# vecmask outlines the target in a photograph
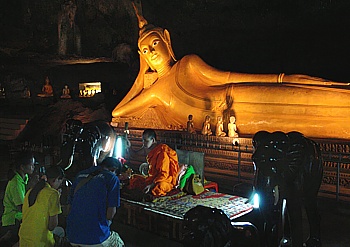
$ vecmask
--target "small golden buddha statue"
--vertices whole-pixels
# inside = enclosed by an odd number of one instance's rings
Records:
[[[208,114],[205,118],[205,121],[203,122],[202,131],[201,130],[202,135],[206,135],[208,136],[212,135],[212,133],[210,121],[211,120],[209,115]]]
[[[61,98],[67,98],[65,99],[70,98],[71,98],[69,86],[68,88],[68,84],[67,86],[66,84],[62,90],[62,93]]]
[[[237,128],[236,124],[235,123],[236,120],[234,116],[230,116],[230,122],[228,124],[228,137],[238,137]]]
[[[224,133],[223,121],[222,116],[218,116],[217,119],[216,130],[215,135],[221,137],[227,136],[226,135],[225,131]]]
[[[190,114],[189,116],[188,114],[187,128],[187,132],[191,134],[196,134],[196,131],[194,127],[193,117],[194,116]]]
[[[40,97],[49,97],[53,96],[53,88],[51,84],[50,85],[50,80],[48,76],[46,76],[45,79],[45,83],[43,87],[42,88],[42,92],[39,94],[37,95]]]

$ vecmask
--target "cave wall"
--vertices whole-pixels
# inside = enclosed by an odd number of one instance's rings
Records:
[[[57,30],[58,16],[65,2],[62,0],[36,0],[32,1],[26,0],[22,0],[8,1],[2,0],[2,7],[0,11],[1,29],[1,35],[3,38],[0,45],[14,49],[18,49],[43,53],[50,53],[55,54],[57,51]],[[75,21],[80,29],[83,43],[83,54],[86,56],[111,56],[111,52],[116,45],[120,43],[132,43],[136,41],[137,37],[137,24],[131,4],[129,0],[120,0],[114,1],[110,0],[98,1],[84,1],[76,0],[77,9]]]
[[[178,58],[190,53],[196,53],[208,63],[220,69],[256,73],[303,73],[337,80],[350,81],[347,71],[350,52],[347,48],[350,38],[345,35],[350,25],[350,2],[345,0],[311,0],[306,2],[289,0],[285,1],[253,1],[235,0],[231,1],[199,0],[190,0],[165,2],[160,0],[142,1],[144,16],[150,23],[167,28],[170,32],[175,53]],[[47,54],[57,54],[57,16],[64,1],[60,0],[1,0],[0,19],[0,56],[16,55],[20,52]],[[130,0],[105,0],[101,1],[77,0],[76,24],[80,27],[82,43],[82,56],[111,57],[115,48],[120,44],[126,43],[132,48],[132,52],[136,55],[138,30],[137,21]]]

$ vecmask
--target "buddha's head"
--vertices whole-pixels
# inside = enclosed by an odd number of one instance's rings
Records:
[[[45,79],[45,83],[46,85],[50,84],[50,80],[48,76],[46,76]]]
[[[169,34],[168,30],[153,25],[148,23],[146,19],[141,15],[140,15],[138,10],[134,4],[134,8],[138,19],[139,25],[139,36],[138,43],[139,53],[147,62],[151,69],[155,70],[158,66],[162,66],[166,63],[171,64],[175,62],[176,60],[171,44],[170,34]]]

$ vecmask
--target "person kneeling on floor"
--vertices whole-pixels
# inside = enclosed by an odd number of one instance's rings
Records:
[[[60,202],[60,194],[57,189],[61,186],[64,176],[63,170],[58,166],[52,166],[47,169],[46,174],[35,186],[26,193],[23,205],[23,216],[21,225],[19,230],[20,246],[33,247],[49,247],[55,245],[55,234],[60,237],[64,237],[64,230],[62,227],[58,227],[58,215],[62,212]]]
[[[91,167],[78,173],[71,188],[69,198],[69,211],[67,219],[67,237],[71,245],[83,247],[87,246],[102,247],[121,247],[125,245],[117,232],[111,231],[110,227],[114,216],[120,204],[120,182],[117,176],[121,173],[122,164],[118,159],[111,157],[106,157],[100,165]]]

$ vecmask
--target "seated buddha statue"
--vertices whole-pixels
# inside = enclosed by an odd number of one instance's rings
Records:
[[[226,135],[225,131],[224,133],[223,120],[221,116],[218,116],[217,119],[217,121],[215,133],[216,136],[220,136],[222,137],[226,136]]]
[[[37,95],[40,97],[49,97],[53,96],[53,88],[51,84],[50,85],[50,80],[48,76],[46,76],[45,79],[45,83],[42,88],[42,92]]]
[[[189,114],[191,115],[188,115],[187,128],[187,132],[191,134],[196,134],[196,131],[194,127],[193,115]]]
[[[166,129],[170,126],[177,126],[185,121],[189,114],[202,118],[209,116],[215,119],[221,115],[225,120],[234,114],[239,121],[241,134],[253,134],[262,129],[269,131],[281,130],[286,132],[296,130],[316,137],[332,135],[337,131],[333,129],[328,133],[327,128],[340,127],[341,133],[346,132],[350,137],[350,131],[344,130],[349,128],[344,124],[343,116],[350,115],[350,91],[348,87],[349,83],[334,82],[321,78],[298,74],[252,74],[219,70],[207,64],[197,55],[186,55],[181,60],[176,60],[171,43],[170,33],[165,29],[149,24],[135,7],[139,23],[138,51],[140,60],[140,70],[131,89],[112,112],[113,119],[111,125],[122,127],[124,122],[129,122],[129,125],[137,127]],[[201,131],[200,123],[195,124],[195,130]],[[329,107],[339,107],[340,111],[332,111]],[[336,121],[332,124],[328,121],[329,117]]]
[[[59,97],[66,99],[71,98],[69,86],[68,88],[68,84],[67,86],[66,84],[62,90],[62,95]]]

